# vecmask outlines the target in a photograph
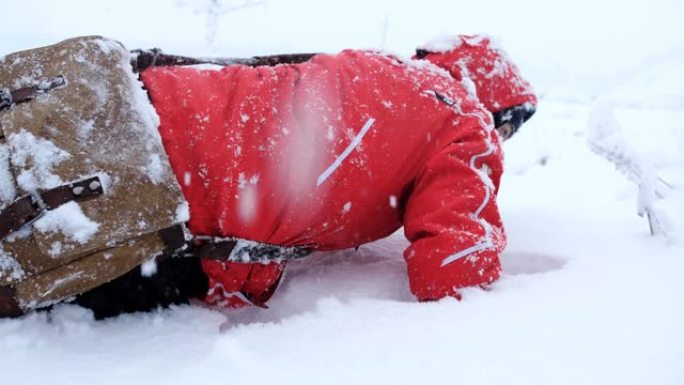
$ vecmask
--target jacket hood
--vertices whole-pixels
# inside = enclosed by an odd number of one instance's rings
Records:
[[[531,86],[520,74],[518,67],[513,63],[505,52],[486,35],[459,35],[454,37],[433,41],[417,49],[415,58],[427,60],[449,72],[456,80],[470,79],[475,85],[477,96],[489,112],[495,113],[514,106],[528,104],[536,106],[537,99]]]

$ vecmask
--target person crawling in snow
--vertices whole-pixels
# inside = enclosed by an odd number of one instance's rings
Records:
[[[312,252],[352,248],[386,237],[402,227],[411,245],[404,251],[410,288],[419,302],[459,296],[460,288],[490,285],[501,273],[500,257],[507,241],[495,199],[503,170],[501,140],[511,137],[534,112],[538,99],[509,58],[485,36],[459,36],[420,48],[412,59],[403,59],[381,52],[345,50],[337,54],[315,54],[299,62],[274,65],[227,65],[219,67],[188,65],[164,65],[156,58],[140,68],[140,78],[160,119],[159,132],[171,166],[191,212],[187,226],[194,239],[187,258],[167,258],[157,262],[156,275],[142,276],[140,268],[76,297],[74,302],[93,310],[98,318],[134,311],[147,310],[196,298],[216,307],[264,306],[277,288],[288,261]]]

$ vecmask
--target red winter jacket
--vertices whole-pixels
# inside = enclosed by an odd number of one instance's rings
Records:
[[[349,248],[383,238],[403,226],[410,245],[405,252],[411,289],[420,301],[458,295],[459,288],[493,282],[500,274],[499,256],[506,242],[495,200],[503,165],[499,139],[482,104],[448,73],[425,61],[404,61],[379,53],[347,50],[335,55],[320,54],[301,64],[252,67],[234,65],[216,69],[185,67],[156,67],[145,70],[141,76],[161,119],[160,132],[172,166],[190,206],[189,230],[194,234],[232,237],[280,246],[313,245],[318,251]],[[231,307],[251,300],[262,302],[269,298],[284,266],[277,264],[248,264],[210,260],[202,263],[211,281],[207,302]]]

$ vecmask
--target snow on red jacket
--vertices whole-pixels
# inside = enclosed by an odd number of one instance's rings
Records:
[[[190,207],[189,229],[193,234],[234,237],[282,246],[314,245],[318,251],[349,248],[383,238],[403,226],[410,245],[404,253],[411,289],[420,301],[458,295],[458,288],[492,282],[500,275],[499,255],[506,243],[495,199],[502,170],[502,156],[499,140],[491,124],[490,113],[451,75],[425,61],[404,61],[379,53],[347,50],[335,55],[320,54],[302,64],[252,67],[234,65],[216,69],[189,67],[159,67],[147,69],[141,76],[161,119],[160,132],[171,163]],[[260,265],[204,261],[204,267],[211,280],[209,302],[230,305],[236,292],[249,293],[252,298],[267,298],[283,267],[276,264]]]
[[[485,35],[458,35],[458,36],[437,40],[418,48],[416,57],[427,60],[448,71],[456,80],[469,79],[474,83],[476,94],[488,111],[495,113],[510,107],[527,104],[537,106],[537,98],[531,86],[521,75],[519,70],[503,49],[493,42],[491,38]]]

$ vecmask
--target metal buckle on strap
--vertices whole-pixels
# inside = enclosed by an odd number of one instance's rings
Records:
[[[30,199],[31,204],[35,211],[35,215],[26,222],[25,225],[33,223],[45,215],[46,210],[47,212],[47,207],[41,195],[34,191],[29,194],[28,196]]]
[[[8,107],[12,105],[13,101],[12,95],[11,91],[7,88],[0,88],[0,110],[1,110]]]
[[[54,77],[50,77],[39,81],[35,86],[37,91],[41,91],[44,93],[58,87],[66,85],[65,76],[59,75]]]

